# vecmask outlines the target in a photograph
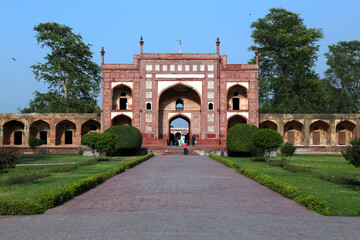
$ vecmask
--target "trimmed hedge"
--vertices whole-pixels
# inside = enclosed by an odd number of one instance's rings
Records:
[[[119,150],[130,149],[140,149],[142,144],[142,135],[139,129],[136,128],[130,125],[117,125],[115,126],[109,127],[109,128],[105,130],[105,132],[114,133],[117,137],[117,142],[115,148]]]
[[[61,188],[49,191],[40,196],[38,203],[34,203],[26,201],[0,201],[0,215],[27,215],[38,214],[42,213],[48,209],[52,208],[61,204],[82,193],[102,183],[108,179],[120,173],[141,163],[154,156],[154,153],[151,153],[135,159],[123,164],[123,165],[111,169],[103,173],[98,173],[82,179],[77,180],[67,184]]]
[[[40,214],[44,212],[45,210],[41,204],[35,203],[27,201],[11,201],[3,200],[5,201],[0,201],[0,214],[3,215],[29,215]]]
[[[227,149],[232,152],[241,153],[250,152],[249,146],[248,146],[251,141],[251,135],[259,129],[255,126],[251,124],[238,124],[230,128],[227,134],[226,141]]]
[[[243,167],[238,164],[231,161],[212,154],[208,156],[216,161],[225,165],[250,178],[278,193],[290,199],[294,200],[298,203],[304,206],[310,210],[314,211],[322,215],[328,215],[329,211],[326,205],[326,201],[325,201],[318,197],[311,195],[304,194],[300,194],[299,190],[292,186],[287,183],[275,179],[270,176],[260,172],[260,171],[255,170]]]

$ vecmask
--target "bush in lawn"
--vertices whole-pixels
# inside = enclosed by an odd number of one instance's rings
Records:
[[[108,154],[109,153],[113,152],[114,149],[117,142],[117,137],[115,134],[107,132],[103,132],[105,133],[101,133],[95,145],[95,148],[97,152],[99,152],[100,155],[104,152]]]
[[[117,125],[111,127],[104,131],[106,132],[115,134],[117,137],[117,142],[115,148],[116,149],[118,153],[123,152],[129,150],[131,151],[140,149],[140,148],[142,144],[142,135],[140,131],[136,128],[132,126],[128,125]]]
[[[345,159],[348,163],[353,165],[356,167],[360,167],[360,138],[358,137],[359,138],[355,138],[350,141],[350,146],[347,146],[344,153],[343,151],[342,154]]]
[[[94,156],[94,160],[96,163],[96,151],[95,147],[96,143],[100,137],[100,133],[95,132],[91,132],[86,134],[81,137],[81,143],[89,147]]]
[[[282,156],[282,161],[284,164],[285,165],[289,165],[291,155],[292,156],[293,156],[296,150],[296,146],[293,145],[295,144],[288,142],[284,143],[280,146],[280,152]]]
[[[259,129],[255,126],[250,124],[238,124],[234,126],[228,131],[228,132],[226,140],[227,149],[231,152],[238,153],[249,153],[250,149],[249,144],[251,144],[251,135]]]
[[[45,144],[44,140],[42,140],[42,139],[31,136],[30,136],[28,141],[28,145],[32,148],[33,152],[35,152],[36,148],[37,147],[42,145]]]
[[[15,168],[15,166],[17,162],[20,157],[15,149],[4,147],[0,147],[0,177],[3,173],[7,173],[8,171],[8,169]]]
[[[276,131],[269,129],[259,129],[252,134],[251,139],[252,144],[261,152],[262,152],[266,160],[266,162],[268,162],[270,155],[270,154],[272,150],[276,150],[280,146],[283,141],[282,136]]]

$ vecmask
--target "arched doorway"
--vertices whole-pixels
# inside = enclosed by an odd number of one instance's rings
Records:
[[[345,145],[349,144],[350,140],[355,136],[356,125],[353,123],[347,120],[337,123],[336,127],[337,141],[338,145]]]
[[[329,124],[323,121],[319,120],[317,121],[316,121],[310,125],[310,145],[330,145],[330,135],[329,131],[330,129]]]
[[[189,126],[189,133],[194,135],[198,140],[200,133],[200,122],[201,116],[200,112],[201,106],[201,99],[199,93],[194,89],[188,86],[181,84],[177,84],[177,85],[170,87],[162,92],[160,94],[158,104],[159,104],[158,125],[158,138],[170,140],[170,122],[177,118],[184,118],[188,120]],[[194,121],[192,120],[197,119]]]
[[[182,143],[186,142],[186,143],[190,144],[190,138],[191,134],[190,121],[187,117],[180,115],[173,117],[169,120],[169,144],[172,142],[173,145],[177,145],[176,141],[180,139]]]
[[[260,123],[259,127],[260,129],[265,128],[266,128],[276,131],[278,130],[278,125],[275,123],[269,120],[267,120],[265,121]]]
[[[75,140],[76,125],[72,122],[68,120],[66,120],[59,122],[56,126],[56,136],[55,145],[62,145],[66,144],[70,144],[68,145],[75,144],[74,138]]]
[[[293,143],[295,145],[303,145],[303,124],[297,121],[293,120],[284,125],[284,141],[287,142]]]
[[[6,122],[3,126],[3,144],[6,145],[24,145],[24,125],[22,122],[14,120],[10,120],[12,121]]]
[[[120,85],[113,88],[112,103],[112,109],[115,110],[132,110],[132,92],[130,88],[124,85]]]
[[[239,85],[235,85],[228,90],[228,110],[248,110],[248,102],[247,89],[244,87]]]
[[[247,120],[243,117],[239,115],[234,115],[236,116],[232,116],[228,121],[228,126],[227,131],[229,131],[229,129],[237,124],[246,124],[247,122]]]
[[[120,115],[116,116],[116,117],[112,119],[112,126],[119,125],[131,125],[132,123],[132,121],[130,117],[123,115]]]
[[[93,120],[89,120],[87,121],[82,124],[81,131],[81,136],[82,136],[90,132],[100,132],[100,123],[97,121]]]
[[[46,122],[42,120],[40,120],[33,122],[30,126],[30,136],[42,139],[43,140],[45,145],[48,144],[48,139],[50,139],[50,125]]]

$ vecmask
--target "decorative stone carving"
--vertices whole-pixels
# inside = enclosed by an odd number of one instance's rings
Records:
[[[190,71],[190,65],[185,65],[185,71]]]
[[[146,71],[152,71],[152,65],[146,65]]]
[[[152,92],[146,92],[146,98],[152,98]]]
[[[214,71],[214,65],[208,65],[208,71]]]
[[[152,81],[146,81],[146,89],[152,89]]]
[[[166,65],[162,65],[162,71],[168,71],[168,66]]]
[[[146,114],[145,117],[145,121],[148,122],[152,122],[152,114]]]
[[[214,122],[214,114],[208,114],[208,122]]]
[[[209,99],[213,99],[214,97],[214,92],[208,92],[208,97]]]
[[[208,89],[214,89],[214,81],[208,81]]]

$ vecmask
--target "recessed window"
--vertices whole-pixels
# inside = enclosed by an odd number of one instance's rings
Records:
[[[214,108],[214,107],[213,103],[209,103],[208,106],[208,110],[213,110]]]
[[[151,110],[151,106],[152,107],[150,102],[147,102],[146,105],[146,110]]]
[[[184,110],[184,107],[183,100],[179,99],[176,101],[176,110]]]

